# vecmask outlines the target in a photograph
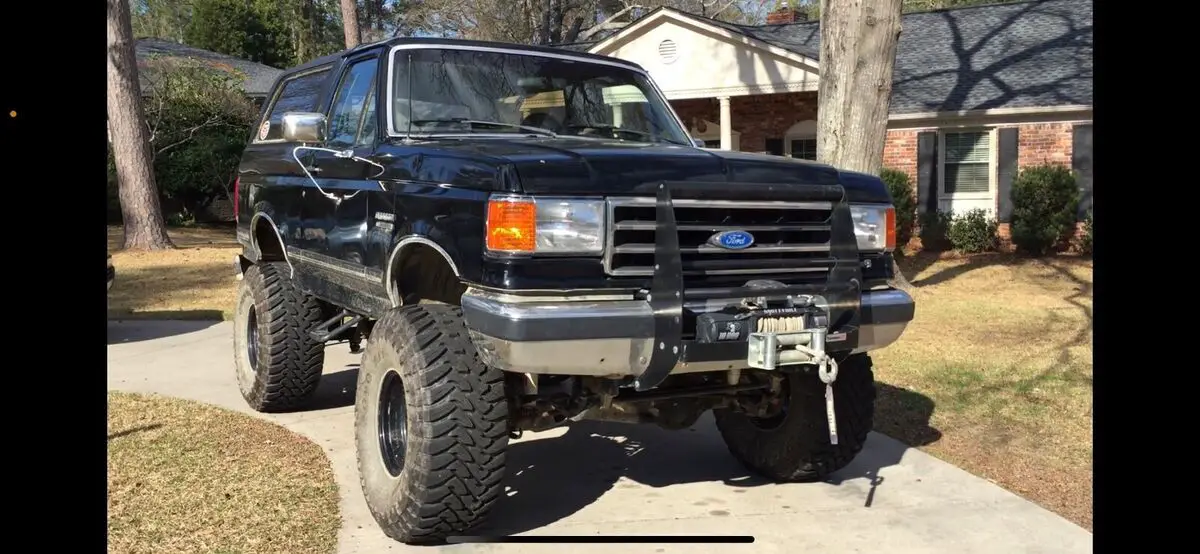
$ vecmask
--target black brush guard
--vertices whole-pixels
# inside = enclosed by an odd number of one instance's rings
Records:
[[[746,341],[707,343],[683,339],[684,302],[690,300],[726,299],[733,300],[760,296],[765,292],[761,289],[734,287],[685,289],[673,199],[727,199],[730,189],[735,190],[740,200],[789,201],[827,201],[832,203],[831,220],[830,253],[833,263],[824,283],[792,285],[770,290],[770,294],[806,294],[823,296],[829,304],[829,334],[846,334],[837,349],[849,350],[858,344],[862,279],[857,245],[850,210],[843,187],[839,185],[790,185],[738,183],[664,182],[652,185],[656,198],[654,270],[651,284],[646,299],[654,312],[654,349],[646,368],[634,381],[636,391],[646,391],[659,385],[680,362],[744,359],[747,353]],[[651,192],[646,186],[640,192]]]

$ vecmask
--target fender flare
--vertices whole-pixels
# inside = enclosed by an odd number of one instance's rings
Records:
[[[407,247],[418,244],[431,247],[442,256],[456,276],[462,278],[454,260],[444,248],[432,239],[421,235],[408,235],[399,240],[389,256],[384,275],[384,285],[389,299],[393,307],[399,307],[401,303],[393,276],[393,269],[399,256]]]
[[[262,253],[258,243],[258,234],[257,230],[260,219],[265,219],[268,225],[273,232],[279,244],[283,257],[289,268],[290,272],[289,278],[294,278],[295,271],[286,250],[286,246],[276,224],[271,216],[264,212],[258,211],[252,218],[250,224],[250,242],[256,258],[255,263],[261,262]]]

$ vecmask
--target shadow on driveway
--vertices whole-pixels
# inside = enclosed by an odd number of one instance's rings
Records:
[[[191,312],[177,312],[163,313],[167,315],[173,315],[180,314],[179,319],[143,319],[109,320],[107,328],[107,344],[121,344],[160,339],[200,331],[221,323],[221,312],[204,310]]]
[[[752,473],[733,458],[716,428],[709,414],[692,427],[682,431],[667,431],[656,426],[587,421],[571,424],[566,434],[560,437],[510,443],[507,461],[506,495],[495,508],[483,530],[488,535],[519,533],[543,527],[569,516],[598,500],[623,477],[652,488],[699,482],[721,482],[734,492],[774,483]],[[900,419],[889,425],[893,432],[902,432],[908,444],[877,434],[871,435],[864,449],[850,465],[826,478],[823,482],[837,486],[854,479],[867,479],[871,486],[863,501],[865,507],[871,507],[878,485],[883,484],[882,469],[898,464],[907,448],[931,443],[941,437],[941,433],[928,426],[934,402],[921,394],[879,383],[880,394],[892,397],[903,394],[908,408]],[[877,411],[877,418],[892,418],[899,414]],[[625,437],[620,442],[612,437]]]
[[[623,477],[647,487],[660,488],[689,483],[720,482],[735,491],[774,483],[752,473],[733,458],[708,414],[694,426],[682,431],[667,431],[656,426],[587,421],[570,424],[565,435],[510,443],[507,458],[506,492],[482,527],[472,533],[491,536],[515,534],[541,528],[568,517],[600,499]],[[854,462],[822,481],[835,486],[857,479],[866,479],[871,486],[863,502],[869,509],[884,478],[879,471],[899,463],[907,448],[928,445],[940,439],[942,433],[928,425],[934,409],[933,400],[917,392],[877,382],[875,429],[897,438],[873,434]],[[359,364],[349,364],[340,370],[325,374],[309,410],[326,410],[354,405]]]

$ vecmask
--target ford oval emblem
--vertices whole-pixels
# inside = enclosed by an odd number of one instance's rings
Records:
[[[715,246],[726,249],[737,250],[748,248],[754,243],[754,237],[750,233],[739,230],[722,231],[715,234],[709,239],[709,243]]]

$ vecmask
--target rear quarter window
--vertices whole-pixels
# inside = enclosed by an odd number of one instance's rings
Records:
[[[317,103],[324,83],[331,70],[327,67],[325,68],[286,78],[279,86],[265,117],[259,127],[255,129],[255,142],[282,140],[282,129],[281,122],[284,114],[290,112],[311,112],[317,110]],[[263,126],[269,124],[269,128],[264,136],[262,132]]]

